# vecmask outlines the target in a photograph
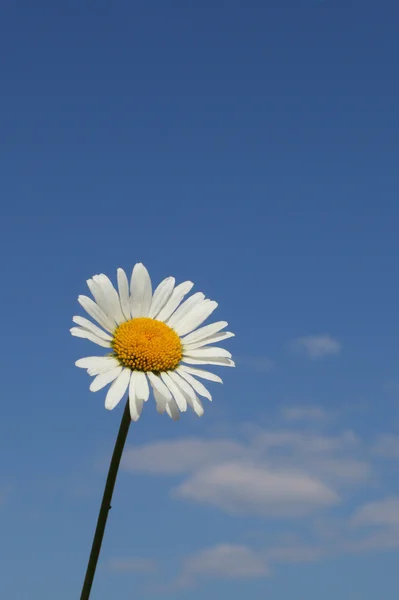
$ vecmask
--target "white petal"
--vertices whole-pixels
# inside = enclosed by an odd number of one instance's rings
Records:
[[[141,415],[143,407],[143,400],[139,398],[135,397],[133,397],[133,398],[129,396],[129,403],[131,418],[133,421],[137,422]]]
[[[204,409],[202,404],[199,398],[195,395],[195,399],[194,400],[188,399],[187,400],[188,403],[193,410],[197,416],[201,417],[204,413]]]
[[[182,392],[187,402],[190,398],[194,403],[195,399],[195,393],[193,389],[190,384],[177,373],[174,371],[167,372],[173,381],[178,387]]]
[[[215,301],[205,300],[194,309],[187,317],[183,319],[175,329],[178,335],[182,336],[192,331],[204,322],[217,307],[218,305]]]
[[[205,295],[199,291],[198,293],[194,294],[182,303],[176,311],[172,315],[167,321],[167,324],[171,327],[175,327],[184,318],[190,313],[192,309],[205,299]]]
[[[112,293],[109,295],[109,287],[103,278],[109,281],[109,284],[113,290],[112,284],[105,275],[101,274],[102,275],[94,275],[91,279],[87,280],[87,284],[97,304],[107,316],[114,324],[118,324],[117,314],[113,303],[114,299]],[[119,296],[118,301],[119,303]]]
[[[164,414],[166,407],[167,403],[164,396],[157,391],[158,390],[153,387],[152,386],[155,401],[156,403],[156,408],[158,413],[160,414]],[[171,401],[175,402],[174,401],[171,396]]]
[[[153,389],[157,391],[161,395],[164,397],[165,401],[169,401],[172,400],[172,394],[168,388],[159,376],[151,372],[148,372],[147,375]]]
[[[105,401],[105,409],[111,410],[118,404],[124,395],[128,387],[130,381],[131,373],[130,369],[124,368],[116,380],[112,384],[107,393]]]
[[[187,403],[186,399],[180,390],[171,378],[169,374],[163,371],[161,374],[162,379],[172,394],[176,402],[178,407],[181,412],[185,412],[187,409]]]
[[[187,352],[184,352],[184,357],[195,358],[201,358],[212,357],[216,358],[220,357],[229,358],[232,356],[230,352],[222,348],[216,347],[208,347],[188,350]]]
[[[205,326],[198,329],[187,335],[183,339],[183,343],[190,343],[202,340],[220,331],[225,328],[229,324],[225,321],[219,321]]]
[[[204,412],[202,404],[198,397],[196,396],[195,392],[191,386],[179,375],[175,372],[169,372],[169,374],[173,380],[182,392],[187,402],[188,406],[190,406],[198,416],[202,416]]]
[[[137,370],[136,381],[136,397],[146,402],[149,397],[149,390],[148,381],[145,373]]]
[[[101,285],[96,281],[92,278],[87,280],[87,284],[93,296],[95,301],[104,313],[110,318],[113,323],[114,321],[112,314],[110,316],[109,306],[107,301],[103,290]]]
[[[120,374],[122,370],[121,365],[107,372],[97,375],[90,385],[90,391],[95,392],[101,389],[116,379]]]
[[[190,365],[202,365],[209,364],[221,366],[235,367],[235,363],[231,359],[227,358],[219,357],[209,357],[201,359],[202,358],[194,358],[184,357],[183,360],[186,363]]]
[[[213,382],[223,383],[222,379],[218,376],[215,374],[205,370],[201,369],[195,368],[181,364],[178,368],[179,372],[184,371],[191,374]]]
[[[132,318],[143,317],[147,317],[150,309],[152,297],[152,286],[150,277],[148,271],[142,263],[137,263],[133,269],[130,287],[131,295],[130,301],[131,313]]]
[[[194,284],[190,281],[186,281],[175,287],[172,293],[170,298],[162,309],[157,316],[157,320],[166,321],[176,309],[179,305],[183,299],[186,294],[191,290]]]
[[[100,324],[103,328],[111,333],[115,330],[115,324],[94,301],[90,298],[81,294],[78,298],[78,301],[87,313]]]
[[[171,277],[168,277],[161,282],[156,289],[153,296],[149,313],[149,317],[155,319],[160,311],[165,305],[169,299],[173,291],[175,283],[175,278]]]
[[[84,368],[87,369],[93,367],[100,367],[106,362],[110,363],[114,363],[114,366],[118,366],[118,363],[115,358],[106,356],[94,356],[90,357],[87,357],[79,359],[75,362],[75,365],[80,368]]]
[[[136,390],[137,386],[136,383],[137,375],[138,371],[132,371],[131,376],[129,384],[129,391],[128,391],[130,402],[131,402],[135,399],[136,395]]]
[[[212,401],[212,397],[210,393],[205,386],[191,375],[178,367],[177,370],[180,376],[184,378],[192,387],[197,393],[211,401]]]
[[[120,303],[119,295],[112,283],[110,279],[104,274],[100,274],[93,277],[94,282],[98,284],[102,290],[105,299],[108,307],[107,313],[109,317],[113,319],[118,325],[122,323],[126,320],[122,311]]]
[[[129,291],[129,284],[127,276],[124,270],[118,267],[117,274],[118,288],[121,308],[126,320],[130,320],[131,318],[130,304]]]
[[[180,419],[180,415],[179,410],[177,404],[174,399],[172,401],[166,404],[166,411],[170,418],[171,418],[175,421],[179,420]]]
[[[137,421],[141,414],[143,406],[143,399],[137,397],[137,389],[138,371],[134,371],[131,375],[130,383],[129,388],[129,405],[131,418],[133,421]]]
[[[112,341],[112,336],[105,332],[86,318],[78,316],[74,316],[72,320],[77,324],[101,338],[105,340]]]
[[[222,332],[196,342],[186,343],[183,340],[183,346],[187,351],[190,349],[195,349],[203,347],[213,343],[227,339],[235,336],[235,334],[230,332]]]
[[[98,365],[94,367],[88,367],[87,372],[90,376],[94,376],[106,373],[119,366],[120,366],[119,362],[115,359],[116,360],[108,361],[104,361],[103,363]]]
[[[77,327],[70,328],[70,332],[73,336],[82,338],[87,339],[94,343],[103,347],[110,348],[111,346],[110,342],[102,339],[93,333],[81,328]]]

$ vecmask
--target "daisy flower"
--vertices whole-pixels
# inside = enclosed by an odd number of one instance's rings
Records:
[[[94,300],[84,295],[79,296],[78,301],[88,314],[98,325],[83,317],[74,316],[73,321],[77,326],[70,330],[73,336],[84,338],[110,351],[107,355],[82,358],[74,364],[79,367],[86,369],[89,375],[94,376],[90,386],[90,391],[97,391],[110,384],[105,401],[105,408],[112,411],[128,390],[131,419],[137,421],[141,414],[144,402],[148,400],[152,389],[158,413],[166,413],[174,420],[190,406],[198,416],[202,416],[204,410],[199,396],[212,400],[211,394],[198,378],[216,382],[223,382],[218,376],[202,368],[202,365],[235,366],[228,350],[212,345],[235,335],[224,330],[228,323],[223,321],[201,326],[217,307],[217,303],[205,298],[204,293],[198,292],[183,300],[194,285],[189,280],[176,286],[174,277],[165,278],[153,292],[150,276],[143,264],[139,263],[134,266],[130,283],[123,268],[117,271],[118,292],[105,274],[94,275],[87,283]]]

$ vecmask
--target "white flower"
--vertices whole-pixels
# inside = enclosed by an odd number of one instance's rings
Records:
[[[199,417],[205,412],[198,395],[211,400],[211,394],[198,378],[222,383],[220,377],[199,367],[203,365],[235,366],[228,351],[211,345],[235,334],[221,331],[228,325],[224,320],[200,327],[216,308],[217,303],[208,299],[201,293],[195,293],[183,302],[184,298],[193,287],[193,282],[187,281],[175,286],[175,279],[170,276],[160,283],[153,293],[150,276],[143,264],[137,263],[133,270],[130,285],[123,269],[117,270],[118,292],[114,287],[109,278],[103,274],[93,276],[87,283],[94,300],[86,296],[79,296],[78,301],[85,310],[101,327],[80,316],[74,316],[73,320],[78,326],[71,329],[72,335],[90,340],[100,346],[111,349],[111,353],[101,357],[96,356],[79,359],[75,366],[87,369],[88,374],[95,377],[90,386],[90,391],[97,391],[111,383],[105,401],[105,407],[112,411],[128,390],[131,419],[138,420],[152,388],[158,413],[166,413],[174,420],[190,406]]]

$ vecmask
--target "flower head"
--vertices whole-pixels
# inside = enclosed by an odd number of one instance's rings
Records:
[[[130,283],[123,269],[117,270],[118,292],[105,274],[94,275],[87,283],[94,300],[86,296],[79,296],[78,301],[85,310],[100,326],[80,316],[72,317],[77,326],[71,329],[71,334],[77,337],[85,338],[102,347],[109,348],[110,352],[105,356],[96,356],[79,359],[76,363],[77,367],[85,368],[90,375],[95,377],[90,386],[90,391],[97,391],[111,383],[106,396],[105,407],[110,410],[114,408],[128,390],[131,418],[136,421],[140,417],[144,402],[148,400],[152,388],[158,413],[166,413],[175,420],[190,406],[199,417],[205,412],[198,396],[213,399],[208,390],[197,378],[218,382],[223,382],[217,375],[202,369],[201,365],[235,366],[229,352],[212,344],[233,336],[230,332],[221,331],[228,325],[223,321],[201,326],[216,308],[217,303],[208,299],[201,293],[195,293],[183,301],[194,285],[189,280],[176,286],[174,277],[168,277],[160,283],[153,293],[150,276],[143,264],[139,263],[134,267]]]

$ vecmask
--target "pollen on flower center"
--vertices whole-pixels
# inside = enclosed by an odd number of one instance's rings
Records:
[[[122,365],[133,370],[159,372],[176,369],[182,358],[182,344],[176,332],[163,322],[145,317],[138,317],[122,323],[116,330],[111,344],[115,354]]]

